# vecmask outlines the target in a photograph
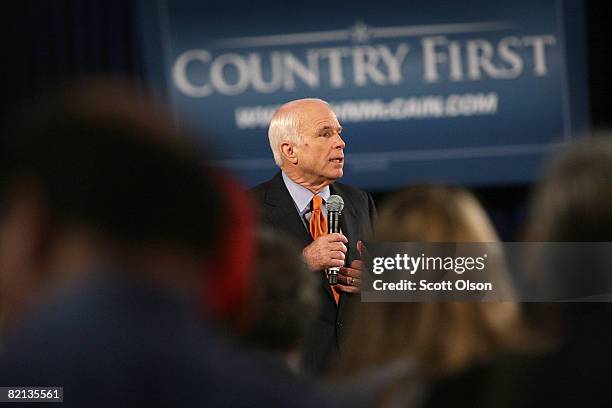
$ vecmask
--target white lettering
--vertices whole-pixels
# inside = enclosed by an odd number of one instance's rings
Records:
[[[395,54],[391,53],[388,47],[382,46],[379,47],[380,54],[383,62],[387,67],[389,74],[389,81],[393,84],[400,83],[402,79],[401,70],[404,61],[408,53],[409,49],[408,44],[400,44],[397,48]]]
[[[320,53],[321,57],[327,57],[329,61],[330,84],[332,88],[341,88],[344,84],[344,80],[342,62],[342,58],[348,55],[348,48],[344,47],[334,48],[322,49]]]
[[[187,95],[195,98],[208,96],[212,94],[214,90],[210,84],[194,85],[187,78],[187,66],[192,62],[199,62],[206,65],[211,59],[210,53],[204,50],[194,49],[195,50],[186,51],[178,57],[173,67],[172,74],[174,82],[180,91]]]
[[[493,54],[493,48],[489,42],[484,40],[479,39],[477,40],[472,40],[467,42],[468,64],[468,74],[470,78],[475,80],[481,78],[481,67],[490,77],[496,77],[496,70],[491,61]]]
[[[258,54],[252,53],[249,57],[249,70],[251,77],[252,84],[254,89],[262,93],[272,93],[278,91],[282,85],[282,66],[283,62],[280,53],[271,53],[271,78],[267,83],[263,78],[261,58]]]
[[[210,76],[211,74],[211,81],[215,84],[215,88],[221,93],[227,95],[236,95],[245,91],[249,85],[249,75],[247,62],[239,54],[231,53],[224,54],[215,59],[215,60],[211,66]],[[236,69],[237,80],[235,84],[231,84],[226,81],[225,72],[225,66],[232,66]]]
[[[240,95],[250,89],[258,93],[269,94],[281,91],[292,92],[302,83],[310,89],[336,89],[352,86],[356,87],[397,85],[403,82],[411,46],[405,41],[393,47],[382,44],[307,49],[299,54],[289,51],[251,52],[244,54],[234,52],[215,55],[204,49],[187,50],[178,56],[172,67],[172,78],[177,89],[184,95],[195,98],[208,97],[216,92],[228,96]],[[480,38],[450,40],[445,36],[431,36],[421,38],[423,73],[423,81],[429,84],[444,81],[477,81],[485,79],[514,79],[524,74],[528,64],[532,64],[531,74],[535,76],[546,76],[549,72],[549,50],[556,42],[554,35],[535,35],[522,37],[510,36],[491,41]],[[432,94],[429,101],[387,104],[380,102],[370,104],[373,111],[363,111],[359,116],[375,117],[400,116],[425,117],[445,115],[444,104]],[[456,111],[451,101],[450,114],[455,115]],[[363,105],[355,104],[354,110],[361,110]]]
[[[371,78],[373,82],[379,85],[384,85],[387,83],[387,79],[383,73],[378,70],[377,66],[380,58],[376,49],[370,46],[364,47],[356,47],[353,51],[354,73],[354,81],[357,86],[361,87],[367,85],[367,77]]]
[[[546,62],[545,46],[550,45],[554,45],[556,42],[556,38],[550,35],[545,36],[538,36],[522,37],[525,45],[533,47],[534,73],[537,76],[545,76],[548,72]]]
[[[285,73],[284,78],[284,86],[285,90],[295,90],[295,83],[294,74],[307,84],[311,88],[317,88],[319,85],[319,74],[317,54],[316,52],[309,52],[307,55],[307,65],[305,65],[300,61],[291,53],[285,53],[284,58]]]
[[[446,45],[448,42],[446,38],[442,36],[438,36],[434,37],[429,37],[422,40],[424,66],[425,73],[424,76],[426,82],[437,82],[439,79],[437,68],[437,64],[448,61],[447,60],[446,54],[436,51],[436,46]]]
[[[511,66],[505,70],[500,70],[500,77],[507,78],[516,78],[523,72],[523,60],[512,48],[516,48],[520,46],[521,43],[519,39],[515,37],[506,37],[499,42],[498,47],[499,57]]]

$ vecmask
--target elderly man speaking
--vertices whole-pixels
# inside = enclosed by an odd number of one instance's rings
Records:
[[[252,190],[263,209],[262,222],[297,239],[303,246],[304,259],[312,271],[320,275],[321,308],[303,344],[303,369],[310,374],[320,373],[330,368],[341,349],[344,326],[353,303],[358,302],[362,279],[361,242],[369,236],[376,213],[374,203],[370,195],[358,189],[336,182],[343,174],[345,142],[342,135],[342,128],[336,116],[325,101],[318,99],[300,99],[283,104],[274,114],[269,127],[269,140],[276,164],[280,167],[280,171],[270,180],[257,186]],[[325,201],[333,194],[342,197],[344,202],[340,225],[341,233],[327,234]],[[337,285],[330,286],[325,275],[325,269],[341,266]]]

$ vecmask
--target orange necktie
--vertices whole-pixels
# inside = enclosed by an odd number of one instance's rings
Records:
[[[312,214],[310,219],[309,228],[313,241],[320,237],[328,234],[328,226],[326,218],[323,215],[321,207],[322,207],[322,198],[316,194],[313,198],[313,207]]]
[[[310,233],[314,241],[315,240],[320,237],[328,234],[328,226],[327,221],[322,212],[322,198],[316,194],[313,198],[313,204],[312,215],[310,219],[309,226]],[[332,291],[336,304],[338,304],[340,295],[332,286]]]

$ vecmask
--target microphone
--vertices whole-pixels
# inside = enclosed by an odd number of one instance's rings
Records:
[[[340,233],[340,216],[344,206],[344,202],[341,196],[335,195],[331,195],[326,202],[327,213],[328,223],[328,233]],[[340,268],[338,267],[327,268],[327,275],[328,281],[330,285],[336,285],[338,282],[338,275]]]

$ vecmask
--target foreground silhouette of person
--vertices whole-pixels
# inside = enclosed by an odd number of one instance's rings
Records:
[[[68,89],[16,120],[17,125],[2,134],[0,141],[0,291],[5,315],[3,331],[5,346],[0,357],[0,386],[64,386],[64,406],[247,406],[326,405],[314,395],[302,393],[299,385],[282,378],[267,380],[247,356],[220,343],[198,314],[198,293],[203,280],[202,266],[217,235],[222,209],[214,179],[201,167],[206,159],[189,139],[176,133],[163,114],[136,92],[98,80]]]
[[[608,382],[612,375],[611,345],[612,341],[612,308],[608,299],[593,297],[590,302],[542,303],[528,304],[528,316],[537,326],[542,327],[549,338],[543,351],[540,344],[532,344],[536,349],[533,353],[510,354],[493,363],[479,367],[439,382],[432,392],[427,407],[456,406],[526,407],[561,406],[610,406],[612,399]],[[612,141],[609,134],[583,140],[569,145],[559,152],[549,164],[533,198],[528,233],[529,240],[539,242],[587,242],[594,250],[599,242],[612,242]],[[549,287],[561,287],[567,295],[576,287],[577,279],[587,282],[603,282],[607,276],[596,276],[599,272],[609,276],[610,268],[603,269],[591,259],[583,258],[579,268],[567,271],[566,266],[557,262],[546,277]],[[533,271],[538,274],[544,271]]]

